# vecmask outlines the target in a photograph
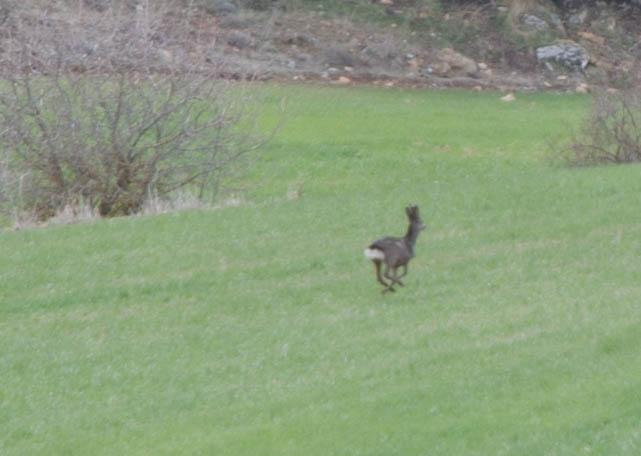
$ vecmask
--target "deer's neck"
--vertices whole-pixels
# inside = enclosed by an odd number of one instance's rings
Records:
[[[410,224],[406,235],[404,239],[406,244],[408,247],[412,255],[414,254],[414,249],[420,230],[416,225]]]

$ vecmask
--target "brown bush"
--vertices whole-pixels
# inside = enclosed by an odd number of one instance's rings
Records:
[[[114,12],[84,15],[72,23],[59,24],[44,16],[34,23],[32,17],[14,18],[0,64],[0,147],[4,152],[3,181],[0,185],[0,210],[36,212],[39,219],[46,219],[68,205],[89,205],[105,217],[138,213],[149,197],[161,197],[187,187],[200,198],[218,189],[223,175],[236,167],[265,141],[265,137],[254,130],[249,101],[238,88],[219,78],[224,69],[200,55],[173,49],[165,15],[138,7],[136,14],[118,15]]]
[[[641,161],[641,94],[637,88],[623,91],[611,92],[605,91],[596,93],[593,98],[593,104],[589,115],[579,133],[575,134],[567,150],[567,157],[572,165],[592,165],[612,163],[628,163]]]

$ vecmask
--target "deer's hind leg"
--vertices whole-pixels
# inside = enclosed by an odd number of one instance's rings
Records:
[[[403,271],[402,274],[398,275],[397,272],[398,268],[394,269],[395,281],[397,283],[401,286],[404,286],[400,279],[406,275],[408,270],[408,267],[406,263],[405,265],[401,266],[403,267]]]
[[[390,280],[390,287],[396,284],[401,285],[399,286],[404,286],[402,282],[399,280],[399,276],[397,274],[397,267],[390,268],[387,264],[384,273],[384,277]]]
[[[388,283],[383,280],[381,273],[381,261],[379,260],[373,260],[375,266],[377,281],[387,288],[391,287]]]

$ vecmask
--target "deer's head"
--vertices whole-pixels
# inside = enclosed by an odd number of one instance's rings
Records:
[[[419,230],[424,230],[426,227],[419,215],[419,208],[415,204],[411,206],[407,206],[405,210],[411,224]]]

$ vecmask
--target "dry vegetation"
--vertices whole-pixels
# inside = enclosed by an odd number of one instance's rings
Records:
[[[0,96],[0,171],[0,210],[14,215],[27,213],[40,220],[48,219],[68,207],[88,207],[104,217],[138,213],[149,199],[169,198],[177,190],[187,188],[198,198],[210,198],[218,189],[223,175],[238,165],[264,142],[265,137],[258,133],[253,123],[248,101],[241,90],[230,90],[232,83],[219,77],[225,70],[223,63],[184,43],[178,48],[171,45],[188,38],[189,16],[173,17],[164,9],[142,5],[133,14],[127,9],[115,8],[97,13],[80,8],[73,18],[62,21],[46,12],[36,16],[32,13],[10,15],[4,30],[2,59],[0,63],[0,83],[5,88]]]
[[[638,88],[614,92],[603,91],[596,93],[593,98],[592,108],[589,115],[579,133],[575,135],[567,150],[567,158],[571,164],[580,166],[591,165],[629,163],[641,161],[641,94]]]
[[[573,166],[591,166],[609,164],[619,164],[641,162],[641,59],[636,58],[626,75],[627,81],[623,89],[604,88],[594,89],[591,99],[591,106],[583,123],[573,135],[565,150],[564,158]]]

